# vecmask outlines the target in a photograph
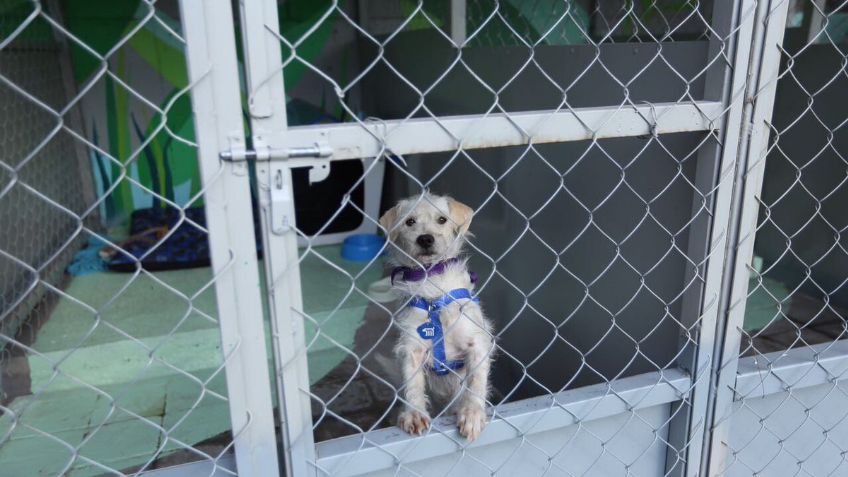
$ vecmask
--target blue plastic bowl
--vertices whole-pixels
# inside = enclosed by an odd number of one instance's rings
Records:
[[[385,238],[375,234],[357,234],[347,237],[343,242],[341,252],[342,258],[352,261],[361,262],[369,261],[379,255],[385,241]]]

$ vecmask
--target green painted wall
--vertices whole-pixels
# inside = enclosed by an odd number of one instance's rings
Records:
[[[148,13],[147,5],[137,0],[120,1],[102,0],[66,0],[63,4],[65,26],[79,41],[70,43],[72,62],[78,91],[87,91],[82,101],[86,132],[93,146],[89,150],[98,196],[102,198],[101,213],[107,225],[122,225],[133,210],[146,207],[165,207],[164,198],[183,206],[200,203],[191,200],[201,188],[194,147],[190,145],[194,138],[189,98],[183,90],[188,84],[182,44],[167,29],[180,30],[178,21],[160,10],[156,12],[161,22],[144,20]]]
[[[71,57],[78,90],[87,91],[82,101],[86,132],[91,143],[90,157],[102,215],[107,226],[124,226],[132,210],[149,207],[166,207],[169,200],[182,207],[203,204],[198,195],[201,188],[196,152],[192,145],[194,138],[190,99],[185,89],[188,85],[184,46],[169,30],[181,32],[178,13],[160,7],[155,11],[159,21],[148,20],[149,6],[138,0],[66,0],[63,4],[64,24],[78,41],[71,41]],[[281,12],[283,35],[293,43],[317,22],[321,24],[298,48],[298,57],[311,61],[320,56],[339,14],[324,15],[331,2],[301,0],[286,3]],[[294,60],[285,72],[286,87],[292,89],[308,68],[303,62]],[[21,10],[26,13],[28,2],[22,2]],[[292,54],[284,49],[284,59]]]

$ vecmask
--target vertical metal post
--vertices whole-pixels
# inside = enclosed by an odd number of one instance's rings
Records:
[[[248,476],[279,476],[271,392],[263,323],[263,315],[253,222],[248,171],[244,163],[225,163],[219,160],[219,151],[245,145],[240,101],[239,82],[232,11],[229,2],[205,2],[201,0],[180,0],[180,11],[187,47],[187,63],[190,82],[194,84],[191,95],[199,163],[203,185],[211,257],[222,340],[237,467],[240,474]]]
[[[715,2],[711,24],[712,34],[707,60],[713,64],[706,73],[704,99],[721,101],[725,108],[723,115],[715,119],[717,136],[702,145],[697,157],[692,217],[700,217],[690,226],[687,256],[698,264],[690,265],[686,273],[686,284],[694,280],[683,297],[681,309],[681,322],[688,328],[680,343],[684,350],[677,364],[691,373],[693,385],[687,403],[682,401],[672,410],[677,413],[669,424],[669,440],[674,449],[669,449],[666,462],[667,474],[692,476],[699,475],[706,419],[710,379],[718,317],[718,298],[725,258],[727,224],[730,214],[730,201],[733,187],[732,174],[737,156],[753,26],[753,18],[756,7],[754,0]],[[703,276],[703,286],[698,286],[698,275]],[[691,335],[695,338],[698,346],[692,346]],[[709,201],[703,203],[705,195]]]
[[[288,476],[316,475],[309,381],[303,317],[298,311],[303,310],[294,208],[291,171],[285,161],[258,162],[256,167],[265,254],[264,258],[274,339],[281,424]],[[272,0],[241,1],[242,35],[246,67],[250,116],[254,147],[263,146],[282,149],[299,145],[286,144],[287,120],[277,2]],[[273,230],[272,223],[279,221],[290,226],[283,231]],[[273,214],[284,214],[285,219],[270,216]]]
[[[780,65],[780,52],[790,2],[777,0],[759,2],[756,16],[751,58],[751,75],[745,101],[747,107],[742,119],[743,135],[740,142],[729,226],[728,248],[719,306],[720,318],[724,318],[724,323],[717,328],[716,351],[710,407],[708,411],[709,427],[705,444],[706,454],[702,462],[702,475],[719,475],[726,467],[730,418],[733,410],[734,393],[749,277],[749,267],[753,254],[758,212],[758,196],[761,190],[777,81]]]
[[[467,9],[466,0],[451,0],[450,5],[450,31],[452,41],[459,47],[466,41],[467,35]]]

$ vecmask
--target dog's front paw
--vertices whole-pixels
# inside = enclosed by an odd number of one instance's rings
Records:
[[[417,435],[423,434],[430,426],[430,418],[427,414],[414,410],[402,411],[398,418],[398,427],[410,434]]]
[[[472,442],[478,438],[486,424],[486,413],[484,407],[477,405],[464,405],[457,413],[457,423],[460,434],[470,442]]]

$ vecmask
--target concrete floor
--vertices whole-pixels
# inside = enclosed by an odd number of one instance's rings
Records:
[[[10,440],[0,447],[0,475],[21,476],[58,475],[64,468],[71,476],[94,476],[108,471],[134,468],[230,431],[224,373],[219,371],[222,361],[213,288],[203,289],[212,279],[209,268],[154,273],[153,277],[103,272],[74,278],[32,344],[37,353],[27,356],[33,394],[16,398],[9,406],[18,416],[17,422],[8,414],[0,417],[0,438],[10,432]],[[338,246],[318,247],[301,264],[305,311],[320,325],[321,331],[316,337],[314,324],[308,322],[310,379],[313,383],[327,376],[347,355],[342,347],[353,349],[355,333],[363,321],[368,299],[353,289],[351,279],[335,267],[353,275],[362,271],[362,265],[340,259]],[[382,264],[374,264],[355,283],[362,290],[382,276]],[[188,453],[188,461],[201,457]]]

